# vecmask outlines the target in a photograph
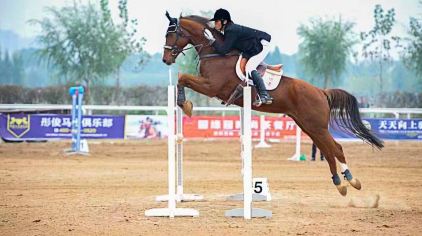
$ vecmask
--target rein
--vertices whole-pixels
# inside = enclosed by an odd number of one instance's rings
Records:
[[[199,48],[199,50],[197,50],[197,54],[196,58],[200,57],[199,58],[199,61],[205,59],[217,57],[232,56],[238,56],[241,54],[239,53],[229,53],[225,55],[214,53],[202,55],[201,54],[202,49],[211,46],[208,42],[207,46],[202,43],[198,44],[185,48],[182,49],[177,46],[177,41],[181,38],[191,38],[192,36],[188,34],[185,34],[182,27],[180,26],[179,22],[174,22],[173,24],[169,25],[167,32],[167,34],[171,33],[175,33],[176,35],[176,40],[173,45],[165,45],[164,48],[172,51],[172,55],[176,56],[180,53],[181,53],[185,56],[186,55],[184,51],[194,48]]]

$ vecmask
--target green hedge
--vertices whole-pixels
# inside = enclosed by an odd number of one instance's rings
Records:
[[[167,101],[167,87],[156,87],[142,86],[127,88],[122,88],[117,96],[115,87],[107,86],[94,86],[90,88],[92,104],[99,105],[107,105],[111,104],[116,105],[165,105]],[[39,88],[28,88],[12,85],[4,85],[0,87],[0,104],[71,104],[71,98],[68,92],[68,86],[59,86]]]

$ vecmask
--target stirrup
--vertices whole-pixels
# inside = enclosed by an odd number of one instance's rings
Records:
[[[253,103],[254,106],[259,107],[263,104],[262,100],[259,94],[257,93],[255,101]]]
[[[254,106],[258,107],[262,105],[263,104],[269,105],[272,104],[273,98],[269,96],[264,99],[261,98],[263,97],[258,94],[260,93],[257,93],[256,98],[256,99],[253,103]]]
[[[266,100],[265,104],[269,105],[272,104],[273,100],[274,99],[270,96],[269,96],[264,99]]]

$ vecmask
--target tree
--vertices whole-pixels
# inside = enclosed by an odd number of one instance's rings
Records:
[[[142,47],[146,41],[143,37],[139,40],[135,40],[135,34],[137,33],[138,23],[137,19],[129,19],[128,14],[127,4],[127,0],[119,0],[118,5],[119,12],[120,24],[117,24],[111,17],[111,13],[109,7],[109,0],[100,0],[100,5],[101,9],[104,19],[104,27],[116,28],[121,31],[120,39],[112,42],[117,44],[111,46],[115,48],[115,52],[110,56],[116,66],[116,70],[113,72],[116,78],[116,82],[114,96],[113,100],[119,104],[120,98],[120,76],[121,68],[125,60],[132,54],[136,54],[139,58],[138,63],[140,65],[144,63],[146,58],[147,58],[147,54],[143,53],[143,49]],[[125,45],[122,47],[121,45]]]
[[[2,52],[0,49],[0,84],[6,85],[22,85],[23,80],[24,76],[24,68],[22,55],[18,52],[14,52],[11,56],[7,50],[4,52],[4,56],[3,57]]]
[[[420,79],[422,76],[422,18],[410,17],[409,24],[410,28],[408,34],[409,32],[409,38],[405,38],[408,43],[407,47],[405,49],[404,56],[404,60],[407,66],[416,73],[416,74]],[[422,1],[419,1],[420,7],[422,7]]]
[[[2,73],[4,84],[8,84],[10,85],[14,82],[12,81],[13,71],[12,73],[13,63],[11,59],[10,60],[10,55],[8,51],[6,50],[4,53],[4,57],[2,61],[3,70]]]
[[[127,14],[124,10],[126,7],[126,1],[119,1],[120,15],[124,22],[120,25],[116,25],[111,19],[110,13],[104,7],[108,5],[108,1],[101,1],[101,11],[97,6],[90,3],[86,5],[78,5],[75,1],[73,5],[60,8],[48,8],[46,12],[50,15],[40,20],[32,20],[31,22],[41,27],[41,34],[37,37],[39,41],[44,47],[39,50],[39,54],[43,60],[45,60],[56,68],[60,74],[72,78],[74,82],[85,85],[86,89],[86,97],[87,103],[90,103],[90,85],[109,75],[115,73],[120,67],[124,60],[130,53],[142,50],[144,39],[138,40],[134,39],[134,32],[127,29],[128,23]]]
[[[2,85],[6,84],[5,72],[7,68],[6,67],[5,63],[4,62],[1,47],[0,49],[0,84]]]
[[[24,79],[24,70],[23,59],[21,54],[18,50],[17,52],[14,52],[12,56],[12,64],[13,62],[12,71],[12,83],[16,85],[23,85]]]
[[[380,92],[383,92],[383,76],[384,64],[389,63],[391,59],[390,51],[392,47],[392,42],[398,42],[399,38],[395,36],[391,36],[391,32],[395,23],[395,12],[394,8],[390,9],[384,14],[384,10],[383,10],[381,5],[376,5],[374,11],[374,18],[375,24],[372,29],[368,32],[361,32],[361,38],[363,41],[363,56],[377,62],[379,69],[378,74],[379,80]]]
[[[356,42],[353,32],[354,23],[348,22],[343,22],[341,18],[337,20],[325,20],[320,18],[310,20],[310,26],[302,25],[297,29],[298,33],[302,40],[299,46],[300,61],[305,65],[305,70],[314,76],[322,76],[324,80],[323,84],[324,88],[335,84],[345,69],[347,60],[352,51],[352,47]]]
[[[265,62],[269,64],[280,64],[282,61],[282,56],[280,50],[278,46],[276,46],[273,52],[270,52],[265,59]]]

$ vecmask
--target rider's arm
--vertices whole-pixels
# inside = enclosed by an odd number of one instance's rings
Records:
[[[226,31],[224,35],[224,41],[220,42],[219,42],[216,40],[212,45],[218,53],[224,55],[228,53],[232,50],[233,50],[233,46],[237,38],[237,36],[235,32],[231,31]]]

